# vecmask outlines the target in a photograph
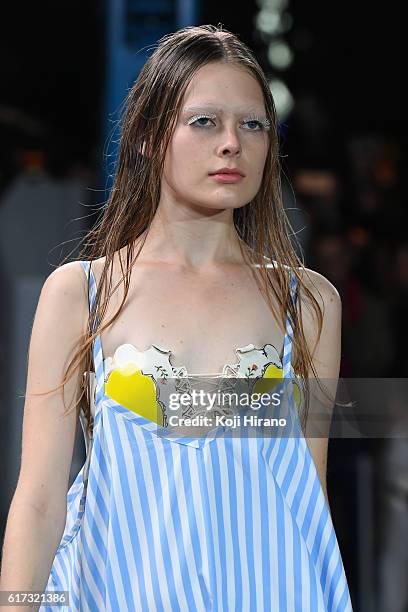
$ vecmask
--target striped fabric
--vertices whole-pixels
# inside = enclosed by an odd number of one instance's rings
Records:
[[[287,404],[298,436],[227,436],[228,426],[218,427],[201,438],[176,437],[154,423],[110,399],[104,392],[103,352],[99,335],[93,346],[97,382],[94,433],[85,464],[68,492],[67,520],[64,533],[53,562],[46,591],[64,590],[69,592],[71,611],[154,612],[190,611],[353,612],[337,538],[315,466],[293,410],[293,394],[289,391]],[[289,380],[293,331],[288,313],[283,358],[284,378]],[[81,262],[89,281],[91,306],[96,296],[96,282],[88,262]],[[296,300],[296,276],[291,275],[291,298]],[[49,606],[41,606],[40,611],[56,610]]]

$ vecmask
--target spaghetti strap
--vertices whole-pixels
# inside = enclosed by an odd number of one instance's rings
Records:
[[[292,345],[293,335],[293,330],[291,316],[288,308],[287,314],[283,355],[282,359],[283,375],[283,379],[291,378]],[[290,298],[294,306],[296,305],[297,291],[297,277],[291,270],[290,275]]]
[[[94,423],[99,418],[100,406],[102,400],[104,396],[104,372],[102,346],[100,334],[97,334],[92,343],[92,350],[96,381],[95,402],[95,414]],[[96,301],[97,285],[94,273],[93,273],[90,261],[80,261],[88,281],[88,301],[89,311],[91,314]],[[98,320],[95,313],[92,328],[93,332],[97,326]]]
[[[79,417],[83,432],[86,451],[86,458],[82,470],[82,477],[78,482],[78,491],[82,488],[78,511],[78,529],[81,522],[86,500],[87,488],[93,445],[94,434],[90,435],[88,431],[88,420],[81,406]],[[88,297],[88,308],[90,313],[95,302],[96,292],[96,282],[89,261],[79,261],[84,271],[87,279]],[[95,424],[99,418],[98,402],[96,401],[94,422],[93,423],[93,432],[95,428]],[[93,359],[95,364],[96,346],[97,348],[96,340],[100,341],[99,334],[97,339],[93,341],[92,346]],[[91,384],[89,396],[91,403],[93,400],[92,396],[93,390]],[[67,543],[64,537],[60,546],[63,546]],[[91,329],[95,330],[95,323]],[[90,380],[88,377],[87,381],[89,385]],[[93,375],[93,372],[87,375]],[[74,534],[77,528],[75,526]],[[80,478],[81,471],[78,476]]]
[[[286,424],[285,431],[287,436],[301,435],[300,425],[294,397],[294,386],[293,382],[294,372],[292,363],[293,329],[292,318],[288,307],[287,314],[283,356],[282,361],[284,397],[287,401],[283,403],[284,410],[282,412],[286,420]],[[289,289],[289,298],[295,308],[297,296],[297,278],[293,271],[294,270],[290,270]]]

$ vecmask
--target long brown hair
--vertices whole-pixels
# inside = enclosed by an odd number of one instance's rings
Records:
[[[128,293],[132,265],[142,248],[159,202],[162,172],[166,150],[171,139],[186,88],[198,69],[210,62],[221,62],[236,65],[246,70],[256,79],[263,91],[267,117],[270,123],[269,147],[260,188],[253,200],[243,207],[234,210],[233,218],[245,262],[257,264],[256,280],[273,313],[273,295],[279,305],[279,315],[284,326],[287,311],[291,318],[293,333],[293,368],[304,381],[306,404],[302,419],[306,423],[309,401],[308,373],[310,368],[317,376],[303,331],[301,316],[301,300],[297,298],[295,306],[290,299],[289,274],[293,270],[303,294],[309,298],[318,319],[318,333],[316,345],[320,337],[323,316],[318,302],[303,282],[299,270],[304,264],[297,254],[291,240],[295,235],[285,212],[282,200],[276,109],[266,77],[250,49],[233,34],[219,26],[204,25],[186,27],[160,38],[154,51],[142,68],[126,99],[113,186],[100,218],[84,239],[85,245],[78,258],[91,260],[104,257],[104,266],[99,280],[95,304],[89,316],[87,331],[66,371],[64,379],[58,389],[70,379],[77,367],[85,367],[86,371],[92,370],[92,340],[117,319]],[[125,292],[119,308],[111,320],[102,325],[109,299],[117,287],[112,290],[113,257],[116,252],[126,247],[126,264],[124,268],[119,257]],[[88,431],[93,433],[87,384],[83,381],[81,392],[74,407],[79,409],[81,403],[88,422]],[[268,259],[280,264],[272,269],[276,284],[272,282],[271,268],[264,266]],[[134,258],[134,245],[140,236],[140,248]],[[110,266],[110,281],[106,280]]]

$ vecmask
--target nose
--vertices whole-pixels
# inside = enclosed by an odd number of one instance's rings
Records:
[[[235,155],[241,152],[241,143],[236,131],[234,128],[226,128],[223,132],[223,136],[221,140],[219,147],[219,151],[222,155],[229,154]]]

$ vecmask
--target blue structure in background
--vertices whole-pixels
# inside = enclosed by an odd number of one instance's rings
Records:
[[[106,11],[106,63],[105,102],[103,112],[102,140],[103,144],[103,181],[106,191],[105,200],[112,186],[116,165],[117,147],[120,134],[120,122],[124,101],[141,68],[159,40],[164,35],[183,27],[196,24],[198,4],[197,0],[107,0]]]

